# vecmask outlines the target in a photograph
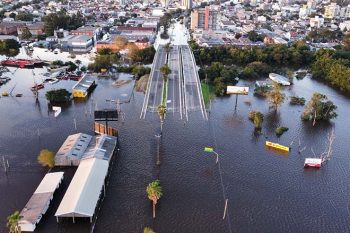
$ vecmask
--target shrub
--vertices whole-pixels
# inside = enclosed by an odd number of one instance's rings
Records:
[[[277,136],[281,136],[284,132],[288,131],[289,128],[285,127],[278,127],[275,131],[275,132]]]

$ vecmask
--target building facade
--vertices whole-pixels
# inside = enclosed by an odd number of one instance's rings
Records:
[[[211,6],[206,6],[205,8],[201,8],[194,10],[191,14],[191,30],[201,29],[206,30],[217,30],[219,26],[219,10],[217,7]]]

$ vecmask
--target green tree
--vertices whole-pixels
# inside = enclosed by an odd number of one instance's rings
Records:
[[[337,107],[332,101],[328,100],[327,96],[316,92],[317,93],[314,93],[311,99],[307,104],[305,107],[304,111],[302,114],[302,119],[305,120],[311,120],[315,123],[316,121],[325,120],[327,121],[337,117],[337,113],[334,111],[338,108]]]
[[[19,225],[19,221],[23,218],[22,217],[19,212],[20,211],[15,211],[14,213],[7,217],[7,226],[9,229],[9,233],[21,233],[21,229]]]
[[[21,12],[17,14],[15,18],[16,20],[23,21],[33,21],[34,16],[32,15],[34,14],[23,12]]]
[[[59,29],[73,30],[78,28],[84,25],[85,21],[84,16],[79,12],[76,14],[69,15],[64,11],[60,11],[56,13],[51,13],[46,16],[43,18],[45,34],[48,36],[52,36],[54,34],[54,30]]]
[[[11,39],[7,39],[0,41],[0,53],[1,55],[12,56],[16,56],[19,52],[19,48],[21,47],[19,43],[15,40]]]
[[[147,195],[148,195],[148,199],[152,201],[153,207],[153,218],[155,218],[156,217],[155,210],[156,205],[158,201],[163,195],[162,191],[162,187],[160,185],[160,181],[158,180],[156,180],[150,183],[149,184],[146,189]]]
[[[65,103],[70,101],[71,99],[71,93],[69,92],[65,89],[59,89],[55,90],[56,89],[48,91],[45,95],[47,99],[51,104],[60,103]]]
[[[285,95],[281,92],[281,85],[277,83],[274,83],[273,88],[272,90],[267,93],[267,98],[271,106],[274,107],[274,108],[276,111],[278,107],[282,105],[285,99]]]
[[[28,28],[29,27],[24,27],[26,28],[23,28],[22,32],[21,39],[26,40],[27,40],[31,39],[32,35],[32,34]]]
[[[145,227],[143,231],[143,233],[155,233],[151,228],[147,227]]]
[[[50,168],[53,168],[55,165],[55,156],[54,152],[50,151],[46,149],[42,149],[44,150],[41,150],[38,156],[38,161],[42,166],[46,166]]]
[[[132,70],[132,74],[136,77],[134,78],[138,79],[144,75],[147,74],[149,74],[151,70],[149,67],[146,67],[139,65],[137,66],[135,66]]]
[[[256,111],[253,111],[249,112],[248,118],[252,123],[253,121],[253,123],[255,127],[255,131],[260,132],[261,130],[264,117],[264,115],[260,112]]]

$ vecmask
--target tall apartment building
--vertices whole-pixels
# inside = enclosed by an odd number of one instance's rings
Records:
[[[325,7],[324,18],[333,19],[333,18],[338,16],[340,12],[340,6],[335,3],[333,3],[329,4],[329,5]]]
[[[205,8],[201,8],[194,10],[191,14],[191,30],[199,29],[208,30],[215,30],[219,29],[219,21],[218,23],[219,17],[219,11],[218,7],[212,6],[206,6]]]

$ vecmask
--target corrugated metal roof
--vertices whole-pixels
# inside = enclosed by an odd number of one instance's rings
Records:
[[[90,158],[82,160],[62,200],[54,216],[63,217],[93,217],[97,203],[99,199],[100,194],[104,184],[104,181],[108,171],[108,161],[94,158]]]

